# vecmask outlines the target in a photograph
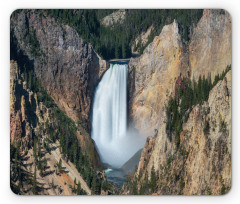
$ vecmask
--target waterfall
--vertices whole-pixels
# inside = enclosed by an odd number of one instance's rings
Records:
[[[127,86],[128,68],[128,64],[118,63],[116,64],[110,64],[110,68],[105,73],[96,90],[94,98],[93,107],[92,130],[92,138],[95,142],[98,151],[102,161],[116,168],[121,167],[121,165],[129,159],[141,146],[134,136],[128,133],[127,128]]]

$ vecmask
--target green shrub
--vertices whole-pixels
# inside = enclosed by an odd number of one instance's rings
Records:
[[[220,123],[220,132],[225,133],[227,129],[227,126],[225,121],[223,120],[221,120]]]
[[[206,120],[204,124],[204,130],[203,130],[205,135],[208,135],[210,131],[210,126],[208,121]]]
[[[205,76],[199,76],[197,83],[194,79],[192,82],[189,78],[183,77],[180,75],[177,80],[175,86],[175,95],[170,97],[166,109],[167,120],[166,127],[166,133],[168,138],[172,143],[172,135],[175,134],[175,145],[177,150],[180,145],[180,134],[182,130],[183,123],[187,122],[188,118],[193,106],[200,104],[200,106],[203,102],[208,100],[209,94],[212,88],[216,85],[218,81],[223,79],[229,70],[231,70],[231,65],[228,65],[221,75],[216,75],[215,79],[213,83],[211,83],[211,78],[210,73],[206,79]],[[205,121],[203,130],[205,135],[208,135],[210,131],[210,126],[208,121]],[[220,126],[220,132],[226,132],[226,123],[221,119]]]

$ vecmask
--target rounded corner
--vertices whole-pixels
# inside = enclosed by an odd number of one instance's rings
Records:
[[[232,16],[230,12],[226,9],[223,9],[222,7],[221,11],[222,11],[229,16],[231,21],[232,21]]]
[[[21,11],[23,9],[16,8],[18,9],[13,10],[10,15],[10,19],[15,15]]]
[[[221,196],[225,196],[229,195],[230,191],[231,193],[232,186],[232,185],[228,187],[221,195]]]
[[[15,190],[13,184],[12,186],[10,182],[9,188],[11,193],[15,196],[19,196],[21,194],[19,194],[15,191],[16,189]]]

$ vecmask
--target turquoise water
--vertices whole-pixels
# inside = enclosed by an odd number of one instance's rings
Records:
[[[124,172],[122,170],[118,169],[106,169],[105,172],[106,177],[108,182],[112,183],[120,187],[122,187],[125,182],[126,182],[126,178]]]

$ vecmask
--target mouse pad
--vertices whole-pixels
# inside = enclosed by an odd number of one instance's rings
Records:
[[[231,16],[226,10],[208,9],[28,9],[14,10],[10,17],[10,187],[15,194],[22,195],[222,195],[228,193],[231,186]]]

